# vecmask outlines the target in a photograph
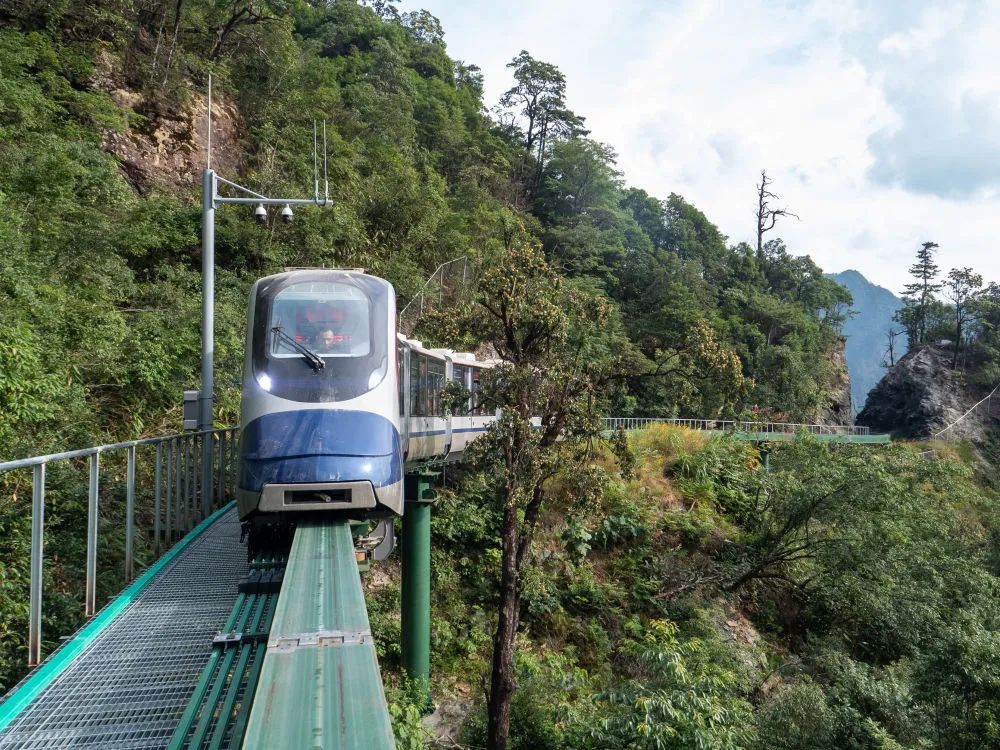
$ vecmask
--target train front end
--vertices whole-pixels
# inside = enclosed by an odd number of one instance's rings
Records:
[[[344,511],[354,516],[402,514],[402,458],[400,449],[395,334],[395,298],[392,286],[384,280],[355,271],[303,270],[274,275],[255,282],[250,298],[242,397],[237,501],[241,519],[324,511]]]

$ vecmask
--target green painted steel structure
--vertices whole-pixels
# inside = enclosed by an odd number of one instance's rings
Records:
[[[212,750],[241,747],[257,683],[262,669],[266,648],[266,640],[275,611],[276,587],[252,586],[244,579],[240,585],[240,592],[208,660],[168,746],[168,750],[181,750],[185,748],[205,748]],[[250,565],[250,579],[279,576],[284,569],[285,559],[273,556],[256,558]]]
[[[436,474],[424,472],[407,476],[405,482],[405,506],[401,550],[402,573],[401,610],[401,645],[403,666],[408,677],[420,681],[429,704],[430,700],[430,578],[431,554],[431,508],[436,495],[430,484]]]
[[[345,520],[305,521],[296,530],[268,640],[267,650],[243,742],[246,748],[305,748],[337,750],[389,750],[395,746],[360,579],[349,522]]]

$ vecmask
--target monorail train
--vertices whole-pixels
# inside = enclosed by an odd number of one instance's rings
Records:
[[[421,461],[454,458],[496,418],[481,399],[480,374],[490,363],[477,361],[473,354],[426,348],[396,331],[395,292],[387,281],[358,271],[318,269],[289,271],[257,280],[250,293],[241,411],[237,500],[241,520],[264,519],[274,514],[340,510],[366,517],[403,514],[403,466]],[[450,380],[462,384],[469,394],[464,413],[448,414],[441,391]]]

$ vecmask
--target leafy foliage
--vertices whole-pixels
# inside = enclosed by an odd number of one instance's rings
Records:
[[[312,118],[328,120],[331,210],[298,212],[295,224],[258,227],[244,211],[219,210],[217,232],[217,399],[222,423],[236,422],[246,294],[252,280],[290,265],[361,266],[390,280],[405,303],[439,263],[465,254],[480,272],[469,306],[423,322],[427,341],[492,345],[508,362],[489,373],[489,397],[509,408],[482,447],[483,462],[459,478],[435,511],[433,657],[440,683],[477,696],[496,623],[505,520],[523,524],[537,487],[543,493],[519,573],[518,649],[510,744],[520,747],[741,747],[777,739],[781,725],[808,747],[970,746],[975,736],[994,744],[992,569],[984,561],[996,500],[952,459],[929,465],[903,449],[872,456],[805,444],[775,454],[775,474],[766,477],[754,448],[664,428],[606,447],[592,418],[599,413],[716,417],[770,414],[808,422],[828,401],[847,293],[774,238],[759,249],[730,244],[708,217],[677,194],[660,199],[625,183],[612,146],[588,139],[583,116],[566,108],[564,75],[523,51],[510,64],[515,83],[490,116],[479,69],[448,56],[440,23],[426,11],[400,12],[389,2],[67,2],[2,3],[0,70],[0,456],[13,457],[175,430],[181,391],[198,384],[200,116],[208,71],[237,136],[219,150],[240,182],[287,194],[311,183]],[[51,474],[46,582],[46,650],[80,621],[85,467],[65,465]],[[10,687],[23,671],[28,549],[25,477],[5,474],[0,482],[0,684]],[[369,599],[400,747],[424,743],[415,696],[397,684],[396,586]],[[119,586],[123,467],[109,461],[101,499],[101,600]],[[995,349],[1000,293],[991,286],[984,295],[974,334]],[[760,663],[784,654],[797,665],[766,698]],[[515,437],[517,478],[509,519],[497,489],[515,477],[498,455]],[[526,418],[538,415],[563,444],[542,446]],[[730,620],[758,630],[754,649],[728,630]],[[946,637],[949,622],[962,616],[962,636]],[[918,668],[940,679],[917,680]]]

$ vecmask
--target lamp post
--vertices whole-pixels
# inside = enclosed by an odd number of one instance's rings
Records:
[[[323,172],[324,192],[320,198],[317,152],[317,129],[314,121],[314,194],[313,199],[271,198],[251,190],[218,175],[211,167],[212,147],[212,79],[209,75],[208,88],[208,116],[207,165],[203,173],[202,220],[202,320],[201,385],[198,427],[199,431],[212,430],[214,421],[214,277],[215,214],[217,206],[227,204],[256,205],[255,215],[266,223],[268,206],[282,206],[281,216],[283,221],[290,223],[293,217],[292,206],[311,205],[322,207],[331,206],[327,176],[326,125],[323,123]],[[213,447],[211,437],[203,434],[201,488],[203,517],[207,517],[211,510],[213,478]],[[226,186],[243,194],[243,198],[220,195],[220,186]]]

